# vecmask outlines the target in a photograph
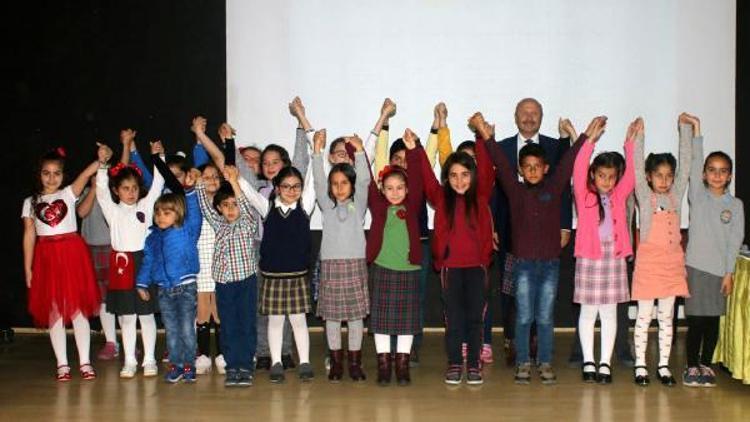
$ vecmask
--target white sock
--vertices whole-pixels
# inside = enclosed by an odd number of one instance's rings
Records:
[[[377,354],[390,353],[391,346],[390,345],[391,341],[390,338],[392,336],[385,334],[381,334],[375,333],[374,336],[376,350]]]
[[[325,328],[328,345],[330,350],[342,350],[341,327],[341,321],[326,320],[325,324]]]
[[[654,302],[653,300],[638,300],[638,309],[634,332],[634,342],[636,358],[635,366],[646,366],[646,355],[648,340],[648,330],[652,317]],[[636,369],[636,375],[647,375],[647,370],[639,368],[640,369]]]
[[[610,365],[616,337],[617,325],[617,304],[609,304],[605,305],[599,305],[599,315],[601,326],[601,356],[600,363]],[[611,372],[608,368],[604,367],[600,368],[599,372],[605,374],[610,374]]]
[[[284,323],[285,319],[285,315],[268,315],[268,343],[272,361],[272,364],[281,363],[281,353]]]
[[[106,310],[106,303],[102,303],[101,306],[99,315],[103,331],[105,336],[106,342],[117,343],[116,335],[116,331],[115,314],[110,313]]]
[[[348,321],[347,325],[348,329],[348,351],[360,351],[363,339],[363,333],[364,327],[362,318],[358,320]]]
[[[62,318],[58,318],[57,320],[50,324],[49,330],[49,334],[54,353],[56,357],[58,367],[68,365],[67,353],[66,334],[65,327],[62,321]]]
[[[668,366],[671,350],[673,335],[673,316],[675,297],[664,298],[658,299],[657,317],[659,328],[659,361],[658,366]],[[667,371],[661,375],[672,375]]]
[[[579,319],[579,335],[583,357],[583,362],[595,362],[594,357],[594,329],[598,311],[599,309],[598,305],[590,305],[582,304],[581,307]],[[588,369],[594,370],[594,368],[583,368]]]
[[[413,341],[414,335],[397,335],[397,353],[408,354],[410,353]]]
[[[90,327],[88,319],[79,311],[72,320],[72,323],[74,331],[74,335],[79,357],[79,363],[81,366],[85,364],[90,364]]]
[[[137,320],[137,315],[133,314],[129,314],[127,315],[121,315],[118,317],[121,329],[121,333],[124,357],[124,365],[129,366],[133,366],[137,365],[137,360],[135,354],[135,349],[137,337],[137,332],[136,328]]]
[[[310,345],[309,336],[309,332],[306,321],[306,314],[302,313],[294,314],[288,316],[291,324],[297,349],[300,364],[309,363],[309,351]]]
[[[156,362],[155,355],[155,349],[157,333],[157,329],[154,314],[138,315],[141,327],[141,334],[144,350],[143,364]]]

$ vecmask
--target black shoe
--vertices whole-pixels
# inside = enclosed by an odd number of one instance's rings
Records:
[[[271,383],[283,383],[285,380],[284,370],[281,363],[277,363],[272,366],[270,371],[269,378]]]
[[[284,370],[296,368],[296,365],[293,360],[291,355],[282,355],[282,363]]]
[[[676,381],[671,372],[668,366],[659,366],[657,370],[665,369],[671,373],[667,376],[662,376],[658,371],[657,373],[659,377],[659,379],[662,384],[662,385],[671,387],[676,385]]]
[[[256,370],[270,370],[271,368],[271,358],[266,356],[258,356],[256,360]]]
[[[647,386],[650,384],[650,380],[648,375],[635,375],[634,377],[634,381],[636,385],[643,386]],[[635,374],[638,369],[642,369],[647,370],[647,366],[634,366],[634,372]]]
[[[582,365],[582,379],[584,383],[593,383],[597,382],[597,378],[596,365],[594,362],[584,362]],[[587,367],[593,367],[593,370],[587,371]]]
[[[596,382],[600,384],[611,384],[612,382],[611,368],[609,364],[604,363],[600,363],[599,366],[599,372],[597,372],[596,377]],[[601,370],[602,367],[606,367],[609,371],[610,373],[608,374],[602,373]]]

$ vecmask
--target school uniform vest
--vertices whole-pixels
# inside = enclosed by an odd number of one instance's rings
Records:
[[[305,271],[309,268],[311,252],[311,236],[309,218],[299,203],[295,209],[288,210],[288,214],[284,215],[281,208],[275,207],[272,201],[270,210],[264,222],[263,229],[263,236],[260,249],[260,269],[266,273],[291,273]]]

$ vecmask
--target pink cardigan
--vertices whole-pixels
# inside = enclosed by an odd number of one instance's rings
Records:
[[[599,209],[596,195],[588,190],[587,183],[590,159],[594,150],[594,144],[586,142],[581,148],[576,158],[573,175],[573,186],[578,221],[576,234],[575,249],[575,256],[590,259],[601,259],[601,248],[599,234]],[[633,158],[634,148],[634,140],[626,140],[624,147],[626,159],[626,168],[623,176],[610,194],[611,209],[613,222],[613,235],[615,243],[615,257],[624,258],[633,254],[628,229],[626,214],[626,204],[628,196],[633,192],[635,184],[634,162]]]

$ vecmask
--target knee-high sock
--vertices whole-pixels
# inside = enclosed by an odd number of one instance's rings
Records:
[[[289,315],[289,320],[291,324],[294,335],[294,339],[296,344],[300,363],[309,363],[309,349],[310,345],[309,338],[309,333],[306,321],[306,316],[303,312],[302,313]]]
[[[106,342],[117,343],[116,333],[116,329],[115,314],[110,313],[106,310],[106,304],[102,302],[99,315],[103,331],[105,336]]]
[[[79,365],[90,364],[90,327],[89,320],[80,312],[72,319],[72,323],[74,331],[74,335],[79,357]]]
[[[636,355],[635,366],[645,366],[646,362],[646,353],[648,341],[648,330],[652,317],[654,302],[653,300],[638,300],[638,309],[634,332],[634,343]]]
[[[137,315],[133,314],[126,315],[122,315],[118,316],[121,329],[121,333],[124,356],[124,365],[137,365],[137,360],[135,354],[136,338],[137,332],[136,328],[137,320]]]
[[[325,329],[329,350],[341,350],[342,346],[341,329],[341,321],[326,320]]]
[[[599,314],[601,329],[601,356],[600,363],[610,364],[616,338],[617,328],[617,304],[609,304],[605,305],[599,305]],[[609,373],[605,368],[604,373]]]
[[[703,318],[703,345],[701,355],[701,364],[705,366],[711,366],[712,361],[719,335],[720,317],[718,316],[707,316]]]
[[[281,352],[283,333],[284,322],[286,318],[285,315],[268,315],[268,343],[271,356],[272,364],[281,363]]]
[[[50,324],[49,333],[50,339],[57,362],[57,367],[68,365],[66,337],[65,325],[63,323],[62,318],[59,318]]]
[[[155,350],[157,331],[155,319],[153,314],[149,314],[145,315],[139,315],[138,317],[141,327],[141,337],[144,349],[144,356],[143,363],[155,362]]]
[[[410,353],[413,341],[414,335],[397,335],[397,353],[408,354]]]
[[[210,351],[210,340],[211,330],[209,322],[196,323],[196,334],[198,350],[199,355],[211,356]]]
[[[580,306],[579,327],[579,335],[583,357],[583,362],[594,362],[594,329],[599,307],[598,305],[589,305],[583,304]]]
[[[375,333],[374,336],[376,351],[379,354],[386,353],[390,353],[391,349],[391,336],[386,334],[379,334]]]
[[[219,322],[214,321],[213,325],[214,327],[214,331],[216,347],[216,355],[222,355],[223,353],[221,346],[221,334],[220,336],[221,328],[221,323]]]
[[[364,328],[362,319],[356,320],[348,321],[347,325],[348,327],[348,351],[357,351],[361,350],[361,348],[363,337],[363,332]]]
[[[657,318],[659,325],[659,362],[658,366],[668,366],[671,352],[673,333],[673,317],[675,297],[667,297],[669,298],[658,299]]]

